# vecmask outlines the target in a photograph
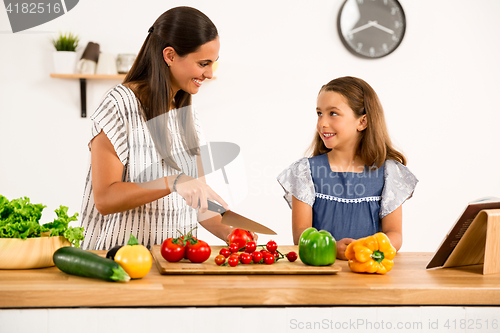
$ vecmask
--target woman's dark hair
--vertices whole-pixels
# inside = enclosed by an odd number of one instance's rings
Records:
[[[319,92],[336,92],[343,96],[349,106],[353,111],[357,119],[366,114],[367,124],[366,129],[361,132],[356,154],[361,157],[368,166],[372,166],[381,167],[386,159],[391,159],[406,165],[406,160],[405,155],[394,148],[387,130],[383,109],[379,99],[375,91],[368,83],[361,79],[347,76],[335,79],[324,85]],[[332,150],[326,147],[318,132],[316,132],[312,143],[309,149],[311,156],[315,156],[327,153]]]
[[[170,71],[163,57],[163,50],[167,47],[172,47],[180,57],[195,52],[204,44],[217,38],[218,32],[212,21],[204,14],[198,10],[190,7],[176,7],[167,11],[160,16],[149,30],[149,33],[132,67],[128,73],[123,83],[128,83],[141,103],[148,126],[151,119],[164,115],[168,112],[173,99],[175,108],[184,108],[178,115],[179,128],[185,150],[192,155],[199,155],[199,143],[194,124],[191,108],[191,94],[180,89],[173,97],[172,93]],[[166,126],[152,135],[157,150],[171,167],[180,170],[172,156],[172,145],[170,135]],[[166,122],[160,120],[160,124]]]

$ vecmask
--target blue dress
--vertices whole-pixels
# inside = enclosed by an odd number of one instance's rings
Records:
[[[323,154],[309,158],[302,158],[283,171],[278,177],[278,181],[285,190],[285,198],[291,207],[292,194],[297,199],[311,205],[313,212],[313,227],[319,230],[327,230],[332,233],[335,239],[350,238],[356,239],[372,235],[381,231],[381,219],[396,209],[411,196],[418,181],[414,175],[404,165],[392,160],[387,160],[378,170],[366,166],[361,173],[345,172],[335,172],[331,170],[327,155]]]

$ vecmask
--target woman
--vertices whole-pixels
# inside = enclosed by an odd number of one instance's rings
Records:
[[[178,7],[169,10],[160,16],[152,26],[134,64],[122,83],[109,91],[91,118],[93,122],[91,139],[89,145],[91,157],[82,206],[81,223],[85,230],[85,240],[82,246],[86,249],[108,249],[116,245],[125,244],[131,234],[135,234],[140,243],[148,247],[162,243],[164,239],[177,235],[177,230],[186,233],[196,227],[198,220],[208,230],[224,241],[233,229],[220,223],[220,215],[207,211],[207,199],[215,200],[227,208],[227,203],[204,182],[199,150],[203,137],[195,111],[191,108],[191,95],[197,93],[204,80],[212,78],[212,65],[218,59],[219,41],[217,29],[208,17],[196,9],[187,7]]]

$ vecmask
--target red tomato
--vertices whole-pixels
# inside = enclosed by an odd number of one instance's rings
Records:
[[[273,253],[277,250],[278,246],[276,242],[271,240],[272,241],[269,241],[266,245],[267,250],[271,252],[272,253]]]
[[[231,253],[229,249],[227,248],[222,248],[219,252],[219,254],[224,256],[225,258],[229,257],[230,253]]]
[[[296,261],[298,256],[297,257],[297,253],[292,251],[292,252],[287,253],[287,255],[286,256],[289,261],[292,262]]]
[[[234,267],[238,265],[239,261],[239,257],[237,256],[231,256],[228,258],[228,262],[229,266]]]
[[[250,264],[252,261],[252,255],[248,253],[242,252],[244,253],[241,253],[239,258],[241,263],[244,264]]]
[[[270,254],[267,254],[263,256],[264,263],[269,265],[274,263],[275,262],[275,258],[274,255]]]
[[[239,249],[244,248],[247,242],[248,241],[254,240],[251,234],[247,231],[242,229],[234,229],[228,238],[229,240],[229,244],[236,243],[238,244]]]
[[[258,263],[262,260],[263,256],[263,255],[260,251],[256,251],[252,253],[252,259],[254,263]]]
[[[185,247],[181,241],[173,238],[168,238],[162,243],[161,250],[161,254],[164,259],[170,262],[177,262],[184,258],[185,252]]]
[[[253,253],[256,249],[257,245],[256,245],[255,241],[251,240],[253,241],[248,241],[245,246],[245,252],[248,253]]]
[[[216,264],[219,266],[225,263],[226,259],[226,257],[224,255],[221,254],[217,255],[214,259]]]
[[[229,245],[229,249],[231,253],[235,253],[239,251],[240,248],[238,244],[236,243],[232,243]]]
[[[277,252],[272,252],[274,253],[270,253],[275,256],[276,261],[280,258],[280,254]]]
[[[209,258],[211,253],[211,249],[209,245],[205,242],[201,240],[197,239],[196,242],[192,241],[188,242],[187,246],[186,244],[186,249],[187,257],[191,262],[196,263],[201,263],[205,261]]]
[[[265,254],[270,254],[270,252],[264,249],[260,250],[260,251],[264,257]]]

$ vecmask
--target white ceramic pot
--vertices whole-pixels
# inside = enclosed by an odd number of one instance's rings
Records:
[[[53,53],[54,73],[61,74],[75,74],[75,68],[77,57],[76,52],[70,51],[57,51]]]
[[[105,53],[100,53],[98,60],[96,72],[96,74],[112,75],[116,75],[117,73],[116,60],[113,54]]]

